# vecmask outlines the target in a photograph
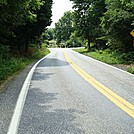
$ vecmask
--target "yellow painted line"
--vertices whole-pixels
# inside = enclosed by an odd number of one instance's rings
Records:
[[[133,118],[134,118],[134,105],[133,105],[118,95],[102,84],[95,79],[91,76],[88,74],[74,63],[70,58],[66,52],[64,50],[64,54],[66,58],[69,63],[78,74],[80,75],[93,86],[104,95],[110,100],[124,111]]]

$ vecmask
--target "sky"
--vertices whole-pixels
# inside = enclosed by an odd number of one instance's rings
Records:
[[[52,15],[53,15],[51,19],[52,19],[53,22],[52,23],[50,27],[48,28],[54,28],[55,27],[55,23],[59,21],[58,20],[64,15],[64,12],[71,10],[72,10],[72,2],[71,2],[68,0],[53,0],[53,2]]]

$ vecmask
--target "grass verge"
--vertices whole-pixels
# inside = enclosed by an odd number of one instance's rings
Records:
[[[30,56],[28,58],[24,57],[18,58],[20,57],[9,57],[5,59],[1,59],[0,64],[0,86],[3,87],[2,85],[5,83],[7,83],[7,81],[9,81],[15,77],[17,73],[24,69],[25,67],[38,59],[39,59],[48,54],[49,52],[48,48],[47,50],[45,46],[44,45],[41,49],[37,49],[36,47],[36,51]],[[1,91],[1,87],[0,89]]]
[[[126,70],[129,72],[134,74],[134,52],[126,53],[116,52],[112,52],[112,51],[108,49],[103,51],[102,50],[93,52],[89,52],[84,48],[80,49],[76,49],[75,51],[76,51],[87,56],[91,57],[95,59],[103,62],[109,64],[113,65],[118,64],[126,65],[130,65],[130,67]]]

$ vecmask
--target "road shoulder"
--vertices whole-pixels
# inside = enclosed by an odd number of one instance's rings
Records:
[[[24,82],[27,76],[27,75],[33,66],[36,62],[33,62],[33,63],[29,65],[22,71],[8,80],[5,84],[4,86],[3,84],[3,89],[1,90],[0,99],[0,105],[1,109],[0,110],[0,133],[5,134],[7,133],[8,127],[10,123],[11,118],[16,104],[18,97]]]

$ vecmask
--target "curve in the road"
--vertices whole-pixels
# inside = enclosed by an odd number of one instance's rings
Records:
[[[44,57],[37,62],[32,68],[28,74],[26,79],[25,80],[24,84],[23,85],[17,101],[14,111],[14,113],[11,120],[10,125],[8,129],[8,130],[7,134],[17,134],[18,128],[20,121],[21,116],[25,102],[27,94],[30,84],[31,79],[34,71],[37,65],[48,56],[48,55]]]
[[[115,93],[103,85],[95,79],[88,74],[74,63],[65,51],[64,52],[64,56],[65,54],[66,59],[75,71],[87,81],[99,91],[104,95],[110,100],[124,111],[133,118],[134,118],[134,106],[130,103]]]

